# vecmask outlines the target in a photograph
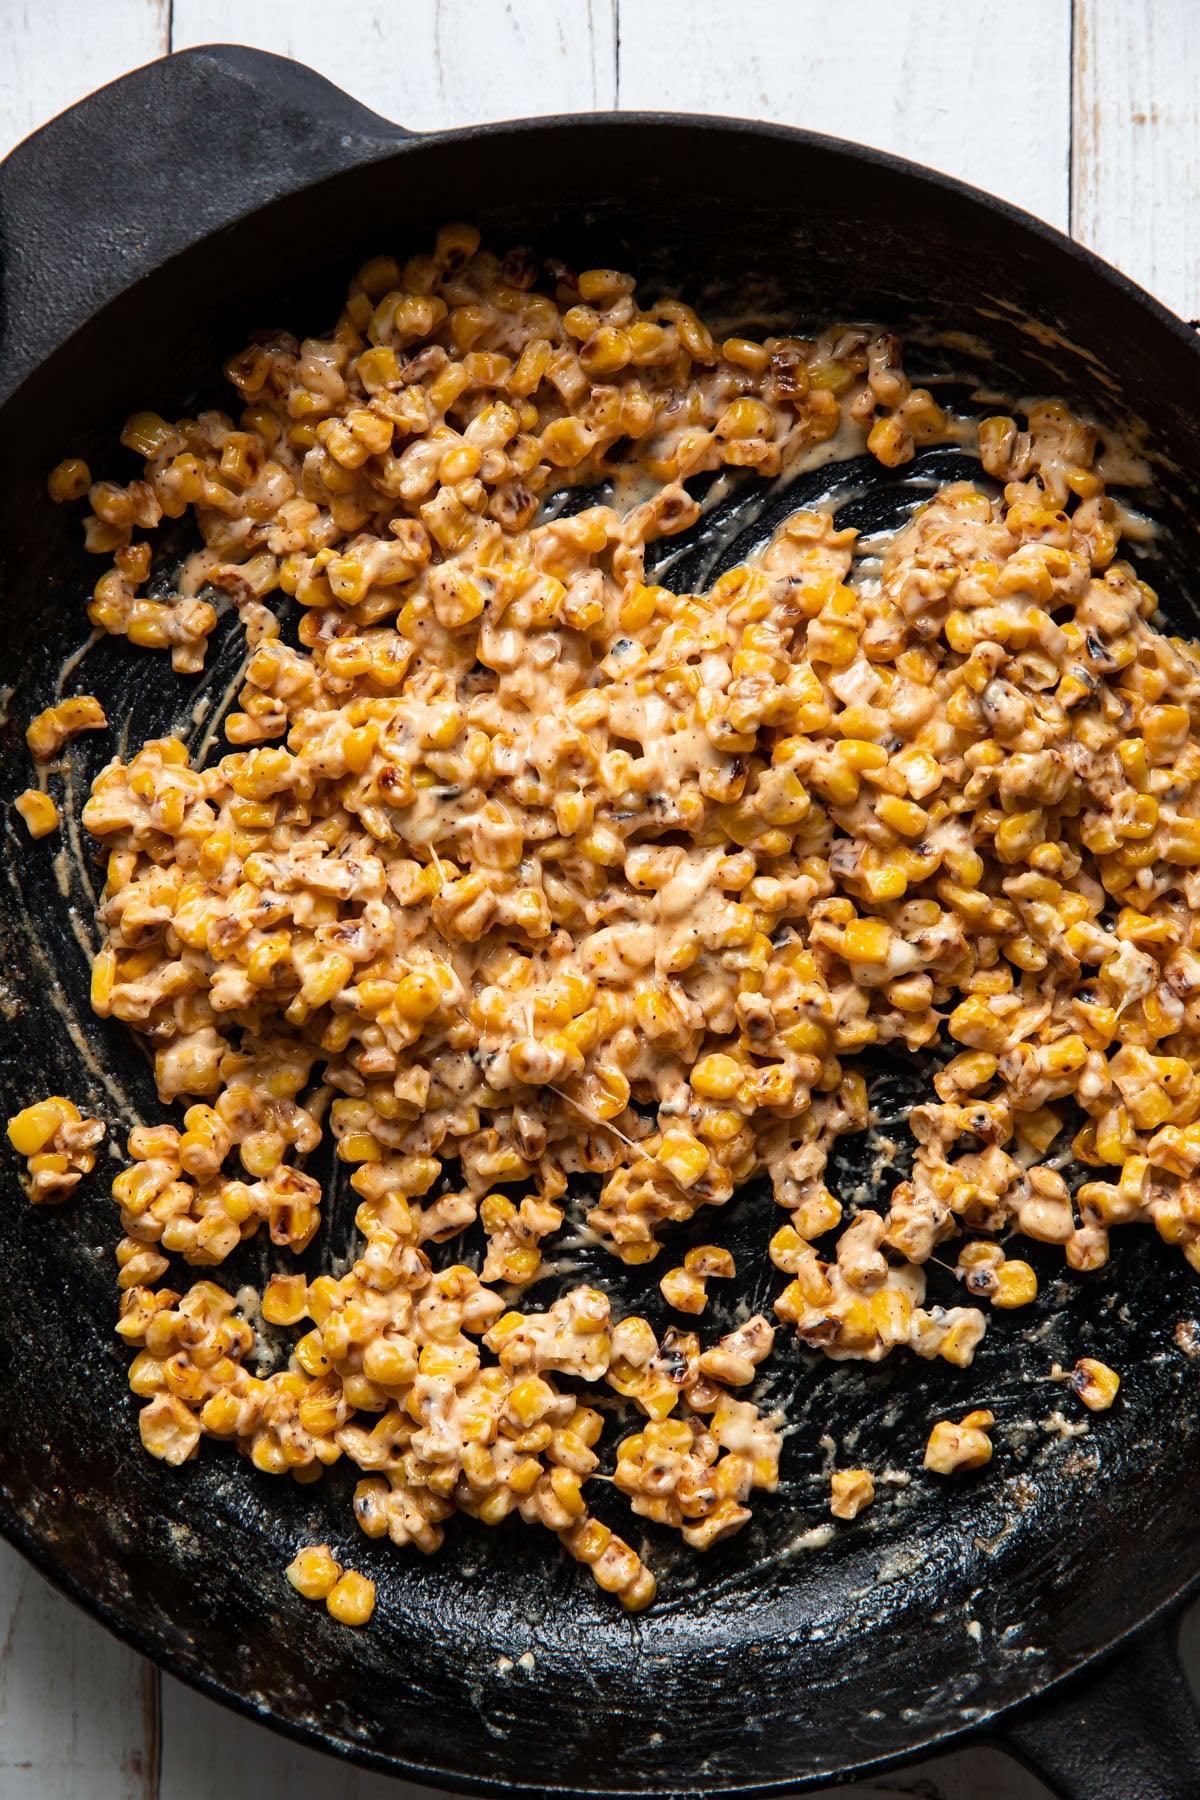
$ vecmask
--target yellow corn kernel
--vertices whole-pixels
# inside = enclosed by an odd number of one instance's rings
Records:
[[[262,1297],[261,1308],[263,1318],[271,1325],[293,1325],[308,1316],[307,1299],[307,1285],[303,1274],[280,1275],[275,1273],[270,1279]]]
[[[640,631],[650,624],[657,611],[665,609],[671,597],[664,588],[639,583],[628,598],[623,601],[619,613],[619,621],[624,631]]]
[[[556,1396],[549,1384],[537,1376],[531,1376],[515,1385],[508,1397],[507,1407],[525,1430],[540,1421],[554,1405]]]
[[[770,353],[764,346],[744,337],[737,336],[726,339],[721,347],[722,354],[726,360],[756,375],[762,375],[770,364]]]
[[[374,1610],[376,1589],[373,1582],[355,1571],[348,1570],[340,1576],[326,1597],[326,1606],[331,1615],[342,1624],[358,1627],[367,1624]]]
[[[1037,1296],[1038,1286],[1035,1272],[1027,1262],[1015,1259],[1003,1263],[996,1272],[997,1287],[991,1297],[993,1306],[1005,1309],[1014,1309],[1031,1303]]]
[[[668,1305],[681,1312],[697,1315],[703,1312],[707,1303],[707,1294],[704,1277],[699,1274],[677,1266],[664,1274],[659,1283],[660,1290]]]
[[[800,1238],[806,1241],[820,1237],[840,1223],[842,1216],[842,1205],[823,1187],[819,1192],[806,1198],[792,1212],[793,1225]]]
[[[542,453],[548,462],[559,467],[569,467],[583,460],[595,441],[594,433],[578,419],[566,417],[551,422],[541,434]]]
[[[88,464],[79,458],[67,458],[55,465],[47,477],[47,489],[51,500],[58,504],[76,501],[84,497],[93,483]]]
[[[835,745],[836,754],[853,769],[860,772],[882,769],[888,764],[888,752],[881,746],[867,740],[844,738]]]
[[[1172,704],[1149,707],[1144,711],[1140,722],[1141,734],[1150,763],[1158,763],[1169,760],[1181,749],[1186,741],[1191,721],[1185,707]]]
[[[966,1472],[982,1466],[991,1460],[993,1447],[987,1432],[994,1422],[991,1412],[977,1411],[967,1415],[959,1426],[945,1420],[935,1423],[926,1447],[923,1467],[941,1474]]]
[[[39,839],[56,830],[60,823],[60,815],[56,804],[50,795],[38,789],[28,789],[19,795],[13,804],[22,818],[32,838]]]
[[[664,1133],[656,1158],[681,1188],[690,1188],[703,1176],[709,1167],[710,1155],[708,1148],[687,1132],[674,1128]]]
[[[327,1372],[331,1363],[325,1352],[319,1328],[310,1332],[300,1339],[295,1346],[294,1353],[302,1369],[315,1379]]]
[[[10,1142],[19,1155],[28,1158],[40,1153],[52,1142],[63,1123],[79,1123],[81,1116],[78,1109],[72,1102],[61,1096],[54,1096],[30,1106],[8,1120],[7,1133]]]
[[[1088,1056],[1088,1049],[1082,1038],[1076,1034],[1071,1034],[1046,1047],[1040,1054],[1040,1063],[1047,1073],[1058,1075],[1074,1074],[1083,1068]]]
[[[378,1141],[370,1131],[358,1131],[348,1133],[339,1140],[337,1153],[340,1160],[349,1163],[358,1164],[378,1162],[382,1159],[382,1150]]]
[[[328,1543],[301,1549],[286,1570],[287,1579],[296,1590],[306,1598],[313,1600],[326,1600],[342,1576],[344,1568],[335,1559]]]
[[[893,942],[893,934],[890,927],[883,921],[868,918],[854,920],[845,927],[843,943],[843,954],[848,962],[870,965],[881,965],[887,962]]]
[[[787,1048],[801,1054],[814,1055],[823,1058],[830,1041],[830,1030],[815,1020],[801,1020],[780,1032],[780,1040]]]
[[[579,351],[579,361],[586,374],[600,376],[615,373],[626,366],[631,359],[632,347],[627,332],[617,327],[604,325],[592,332],[582,344]]]
[[[305,1000],[311,1008],[325,1005],[349,984],[354,972],[354,965],[351,958],[340,952],[332,952],[314,969],[306,970],[302,978],[302,992]]]
[[[741,1085],[746,1073],[745,1066],[729,1055],[718,1052],[704,1057],[694,1065],[689,1080],[694,1090],[705,1097],[724,1100],[732,1097]]]
[[[980,996],[970,996],[955,1008],[948,1022],[949,1034],[956,1040],[977,1049],[995,1052],[1005,1047],[1008,1029],[1001,1018],[991,1011],[986,1000]]]
[[[1081,1358],[1076,1364],[1070,1380],[1071,1389],[1091,1411],[1108,1410],[1115,1398],[1120,1384],[1120,1377],[1113,1369],[1092,1358]]]
[[[1166,1092],[1161,1087],[1153,1086],[1139,1090],[1128,1099],[1127,1108],[1131,1120],[1139,1130],[1152,1131],[1165,1123],[1171,1116],[1172,1104]]]
[[[911,801],[885,794],[875,801],[875,812],[880,819],[903,837],[913,840],[919,839],[929,826],[929,815],[923,808]]]
[[[721,416],[714,429],[718,437],[737,441],[772,437],[775,429],[775,417],[770,408],[761,401],[748,397],[742,397],[732,402]]]
[[[355,365],[360,379],[368,392],[377,393],[394,386],[399,386],[402,378],[398,358],[392,349],[384,347],[373,347],[361,353]]]
[[[177,1467],[196,1453],[201,1435],[200,1425],[191,1409],[174,1394],[162,1392],[140,1411],[139,1430],[144,1448],[152,1455]]]
[[[102,729],[108,725],[101,703],[94,696],[82,695],[61,702],[45,710],[31,721],[26,731],[26,740],[35,761],[47,761],[56,756],[69,740],[83,731]]]
[[[159,415],[149,411],[134,413],[127,421],[120,435],[121,444],[147,460],[156,455],[159,449],[173,437],[176,441],[176,448],[180,448],[177,429]]]

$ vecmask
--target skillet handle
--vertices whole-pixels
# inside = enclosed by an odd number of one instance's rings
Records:
[[[1194,1800],[1200,1793],[1200,1715],[1177,1655],[1178,1620],[1158,1621],[1099,1672],[1020,1712],[1005,1726],[1002,1745],[1018,1756],[1064,1800]]]
[[[379,117],[303,64],[240,46],[214,45],[184,51],[143,66],[82,100],[22,142],[0,166],[0,400],[4,400],[36,365],[116,294],[188,245],[269,201],[353,165],[381,158],[409,133]]]

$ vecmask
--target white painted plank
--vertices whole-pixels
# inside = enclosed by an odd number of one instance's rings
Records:
[[[112,0],[104,5],[92,0],[0,0],[0,157],[38,126],[88,93],[167,50],[169,0]]]
[[[1072,222],[1075,235],[1190,320],[1200,315],[1200,9],[1194,0],[1155,0],[1153,5],[1130,6],[1127,0],[1076,0]]]
[[[426,1787],[369,1772],[293,1743],[164,1676],[162,1682],[162,1749],[158,1800],[260,1800],[280,1794],[290,1800],[446,1800]],[[348,1663],[348,1679],[352,1679],[352,1665]]]
[[[508,0],[389,0],[354,11],[332,27],[328,0],[290,0],[285,8],[275,0],[173,0],[172,48],[218,41],[234,41],[292,56],[316,69],[382,115],[417,131],[497,119],[612,107],[615,93],[615,0],[561,0],[555,4],[514,5]]]
[[[0,1793],[4,1800],[155,1800],[157,1789],[156,1750],[157,1673],[150,1664],[125,1647],[48,1584],[9,1546],[0,1540]]]
[[[786,122],[891,150],[946,171],[1017,203],[1063,228],[1067,224],[1070,108],[1070,0],[1010,0],[1000,11],[949,0],[754,0],[710,0],[689,9],[672,0],[623,0],[620,13],[619,104],[623,107],[729,113]]]

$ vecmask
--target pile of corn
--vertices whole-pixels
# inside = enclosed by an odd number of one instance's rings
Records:
[[[967,1365],[987,1325],[979,1305],[925,1307],[923,1264],[952,1237],[967,1299],[1013,1308],[1036,1297],[1034,1271],[1000,1242],[1013,1234],[1061,1245],[1073,1269],[1100,1267],[1112,1225],[1147,1220],[1200,1269],[1200,668],[1192,648],[1154,629],[1155,596],[1116,555],[1123,516],[1107,495],[1098,433],[1053,402],[981,423],[977,446],[999,498],[965,482],[942,489],[888,545],[877,576],[853,572],[854,536],[822,512],[793,513],[760,556],[694,595],[646,580],[646,547],[699,518],[684,479],[705,471],[785,473],[832,436],[897,465],[921,443],[969,434],[904,375],[895,338],[867,329],[719,342],[686,305],[639,306],[629,276],[488,254],[468,227],[450,226],[430,253],[366,264],[327,340],[263,334],[226,365],[240,411],[177,421],[136,414],[122,438],[145,465],[124,487],[63,463],[51,492],[90,499],[87,546],[111,559],[89,610],[93,623],[198,671],[221,605],[241,614],[249,654],[223,757],[199,769],[174,737],[113,760],[95,782],[83,823],[109,850],[92,1004],[151,1038],[161,1099],[188,1103],[182,1123],[135,1130],[119,1177],[123,1317],[148,1449],[178,1462],[206,1435],[239,1440],[260,1467],[309,1479],[342,1454],[364,1469],[355,1507],[364,1530],[431,1551],[455,1506],[492,1523],[514,1510],[547,1526],[631,1607],[648,1604],[654,1583],[637,1554],[586,1510],[601,1416],[555,1378],[609,1384],[647,1420],[617,1448],[616,1487],[701,1549],[745,1524],[751,1490],[775,1485],[780,1423],[738,1396],[772,1348],[773,1327],[756,1318],[717,1344],[610,1315],[604,1294],[578,1287],[545,1310],[518,1310],[581,1175],[597,1178],[586,1222],[625,1263],[655,1258],[664,1233],[765,1170],[788,1217],[769,1248],[787,1278],[775,1313],[827,1356],[877,1359],[899,1346]],[[244,1369],[248,1328],[217,1285],[155,1290],[171,1255],[210,1268],[265,1222],[275,1244],[300,1252],[319,1229],[321,1189],[303,1167],[327,1120],[360,1201],[361,1258],[342,1280],[277,1276],[263,1302],[268,1320],[307,1326],[288,1370],[259,1380]],[[913,1051],[948,1040],[960,1046],[911,1120],[918,1145],[911,1178],[848,1222],[824,1178],[831,1143],[869,1121],[856,1051],[896,1041]],[[171,595],[149,596],[152,527],[192,509],[204,540]],[[733,1259],[708,1244],[662,1279],[668,1302],[696,1314]],[[480,1219],[489,1242],[482,1277],[460,1264],[436,1274],[424,1249]],[[45,762],[98,718],[74,700],[34,721],[30,745]],[[545,497],[608,478],[616,501],[563,516]],[[845,1518],[869,1501],[867,1472],[848,1471],[834,1495]],[[298,648],[281,636],[276,594],[299,603]],[[991,1452],[980,1411],[963,1425],[975,1463]],[[1095,1173],[1072,1198],[1060,1168],[1072,1157]]]

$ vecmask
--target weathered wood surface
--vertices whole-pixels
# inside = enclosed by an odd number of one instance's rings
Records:
[[[951,0],[731,0],[690,7],[663,0],[367,0],[340,11],[318,0],[9,0],[0,6],[0,154],[84,93],[168,49],[215,41],[239,41],[303,59],[385,116],[418,130],[494,118],[613,107],[717,112],[782,120],[892,149],[996,192],[1079,236],[1189,319],[1200,315],[1200,9],[1193,0],[1009,0],[1003,9],[982,9]],[[280,1792],[293,1800],[419,1800],[429,1791],[344,1767],[236,1717],[156,1672],[64,1599],[0,1543],[0,1800],[258,1800]],[[931,1761],[871,1788],[838,1789],[839,1796],[921,1794],[947,1800],[1034,1800],[1046,1790],[995,1752],[978,1750]],[[1200,1665],[1200,1620],[1185,1630],[1193,1664]]]

